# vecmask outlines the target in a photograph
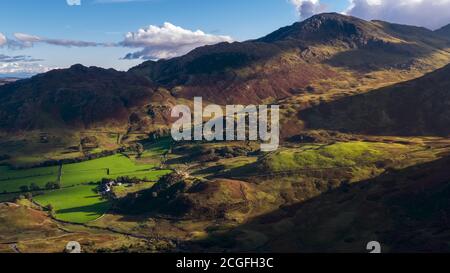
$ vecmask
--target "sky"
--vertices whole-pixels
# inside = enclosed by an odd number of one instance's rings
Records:
[[[77,63],[89,66],[96,66],[126,70],[146,60],[166,59],[182,55],[199,46],[224,42],[241,41],[261,37],[279,28],[307,18],[320,12],[338,12],[356,16],[365,19],[379,19],[399,23],[417,25],[435,29],[450,23],[450,0],[47,0],[43,1],[29,0],[1,0],[0,5],[0,75],[26,75],[45,72],[57,68],[65,68]]]

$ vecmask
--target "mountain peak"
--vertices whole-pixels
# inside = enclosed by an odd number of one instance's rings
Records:
[[[274,42],[290,40],[313,41],[322,41],[334,39],[344,39],[367,38],[379,36],[383,36],[382,32],[375,24],[358,18],[337,13],[323,13],[311,17],[301,22],[297,22],[290,26],[284,27],[258,40],[260,41],[267,42]]]

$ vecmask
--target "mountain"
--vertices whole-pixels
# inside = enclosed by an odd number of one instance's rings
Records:
[[[306,20],[278,30],[262,38],[243,42],[223,43],[198,48],[183,56],[167,60],[147,61],[125,72],[77,65],[67,69],[53,71],[0,87],[0,128],[6,129],[93,128],[113,125],[125,129],[135,126],[129,124],[130,120],[144,120],[152,119],[155,111],[152,103],[162,104],[164,114],[156,114],[162,122],[167,119],[166,102],[202,96],[206,101],[222,104],[246,104],[273,102],[306,92],[314,93],[316,89],[327,90],[335,88],[332,83],[351,85],[363,84],[369,78],[379,85],[416,77],[447,64],[450,60],[450,42],[428,29],[376,21],[370,22],[353,17],[332,13],[315,15]],[[139,122],[138,128],[145,130],[151,122]]]
[[[38,75],[26,80],[20,80],[1,87],[0,92],[0,127],[8,130],[19,129],[30,129],[57,128],[61,126],[70,126],[76,128],[83,128],[91,126],[98,122],[106,123],[110,122],[122,124],[128,122],[130,108],[142,105],[153,93],[152,86],[148,80],[130,73],[120,72],[111,69],[107,70],[94,67],[87,68],[81,65],[74,65],[68,69],[54,70],[47,73]]]
[[[393,24],[377,21],[369,22],[353,17],[332,13],[313,16],[309,19],[278,30],[260,39],[229,44],[225,43],[198,48],[183,56],[169,60],[148,61],[130,70],[130,72],[145,76],[157,84],[171,90],[178,96],[189,98],[200,95],[209,100],[216,102],[256,103],[269,98],[278,99],[291,96],[294,90],[302,89],[325,78],[332,80],[344,69],[357,73],[365,73],[393,69],[415,69],[421,71],[428,71],[447,64],[450,59],[450,43],[446,40],[427,29]]]
[[[355,46],[362,46],[373,40],[388,40],[393,38],[375,24],[363,20],[355,17],[342,15],[337,13],[327,13],[314,16],[309,19],[302,22],[297,22],[290,26],[285,27],[257,40],[263,42],[274,43],[286,41],[295,41],[296,43],[315,44],[331,43],[334,41],[342,41]]]
[[[447,38],[450,39],[450,24],[447,25],[435,31],[435,33],[439,35]]]
[[[364,134],[389,135],[433,135],[446,136],[450,135],[450,64],[443,68],[417,79],[372,91],[368,93],[345,98],[305,110],[300,113],[300,118],[305,120],[308,128],[317,128]]]

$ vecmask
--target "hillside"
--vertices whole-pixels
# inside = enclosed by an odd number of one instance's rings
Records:
[[[277,210],[256,218],[227,232],[212,232],[208,238],[188,243],[190,248],[200,251],[215,251],[258,252],[303,253],[329,252],[350,253],[364,251],[367,242],[374,240],[382,242],[384,253],[413,253],[446,252],[450,250],[447,241],[449,235],[448,222],[449,209],[450,177],[448,170],[449,158],[447,157],[435,161],[396,171],[386,172],[378,177],[357,183],[342,186],[307,201],[281,207]]]
[[[450,72],[450,65],[421,77],[421,78],[372,91],[368,93],[345,98],[305,110],[300,113],[299,117],[305,121],[308,128],[336,130],[344,132],[381,135],[431,135],[448,136],[450,132],[450,80],[448,76]]]
[[[447,38],[450,39],[450,24],[447,25],[435,31],[435,33],[439,35]]]
[[[141,106],[153,93],[152,87],[148,80],[129,73],[119,72],[112,69],[107,70],[94,67],[85,67],[81,65],[74,65],[68,69],[56,70],[35,76],[29,79],[17,81],[0,88],[0,127],[6,130],[23,129],[35,129],[64,127],[83,128],[88,128],[99,122],[108,123],[127,124],[131,107]]]

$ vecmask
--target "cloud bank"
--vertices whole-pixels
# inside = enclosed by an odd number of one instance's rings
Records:
[[[47,72],[53,69],[53,68],[46,67],[41,64],[37,63],[24,63],[18,62],[4,63],[0,62],[0,74],[11,74],[9,75],[13,76],[16,74],[28,74],[32,75]]]
[[[18,42],[22,43],[23,47],[32,47],[36,43],[43,43],[57,46],[76,47],[89,47],[106,46],[104,47],[110,46],[114,46],[114,44],[102,43],[82,41],[77,40],[55,39],[50,39],[23,33],[15,33],[14,36]]]
[[[125,47],[136,48],[143,48],[139,51],[127,54],[123,59],[136,59],[140,58],[145,59],[166,59],[182,55],[187,53],[193,49],[202,46],[216,44],[222,42],[233,42],[232,38],[228,36],[222,36],[207,34],[200,30],[194,31],[188,30],[167,22],[160,26],[151,25],[148,27],[142,28],[135,32],[130,32],[125,35],[125,39],[120,44]]]
[[[152,60],[173,58],[185,54],[194,49],[201,46],[233,41],[232,37],[226,36],[208,34],[200,30],[192,31],[166,22],[161,26],[150,25],[150,27],[142,28],[135,32],[128,32],[122,41],[115,43],[106,43],[61,39],[52,39],[24,33],[14,33],[14,39],[7,39],[4,35],[0,33],[0,47],[7,46],[11,49],[18,49],[29,48],[40,43],[56,46],[73,47],[117,47],[136,48],[141,50],[127,54],[123,59],[152,59]]]
[[[12,56],[0,54],[0,74],[12,74],[19,73],[34,74],[46,72],[52,69],[39,64],[39,62],[44,60],[32,58],[31,56],[23,55]]]
[[[450,0],[352,0],[352,2],[346,13],[358,17],[369,20],[376,19],[397,23],[422,26],[434,29],[441,27],[450,23]]]
[[[5,35],[2,33],[0,33],[0,47],[6,44],[7,43],[7,39]]]
[[[43,61],[40,59],[35,59],[30,56],[25,55],[11,56],[0,54],[0,63],[5,62],[5,63],[22,62],[36,62]]]
[[[450,23],[450,0],[349,0],[350,4],[348,8],[340,12],[368,20],[382,20],[394,23],[406,24],[426,27],[432,29],[436,29]],[[315,14],[324,12],[328,9],[318,0],[288,0],[293,4],[297,11],[299,16],[302,20],[310,17]]]

